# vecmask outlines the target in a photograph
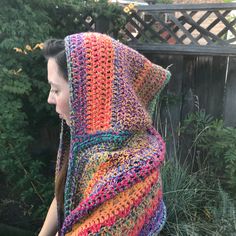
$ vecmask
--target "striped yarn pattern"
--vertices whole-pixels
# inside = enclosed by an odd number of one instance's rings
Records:
[[[78,235],[149,235],[158,234],[164,225],[166,217],[166,210],[163,199],[160,168],[164,160],[165,152],[165,143],[159,134],[152,126],[152,121],[149,113],[151,104],[157,97],[170,78],[170,72],[151,62],[141,54],[106,35],[95,33],[82,33],[66,36],[65,42],[70,90],[71,123],[70,132],[65,133],[66,127],[62,127],[56,170],[56,176],[61,168],[65,153],[65,147],[69,148],[69,159],[65,189],[64,202],[64,214],[60,223],[59,235],[73,236]]]

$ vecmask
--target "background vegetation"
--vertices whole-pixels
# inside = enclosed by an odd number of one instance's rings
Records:
[[[48,88],[46,77],[46,64],[41,54],[41,43],[50,37],[62,38],[66,35],[87,30],[83,20],[89,15],[93,17],[88,20],[88,24],[93,24],[93,21],[108,22],[106,26],[107,32],[115,37],[125,20],[122,8],[116,5],[110,5],[104,0],[99,2],[89,1],[63,0],[2,0],[0,11],[0,102],[0,187],[0,235],[35,235],[42,224],[48,207],[53,196],[53,186],[55,159],[57,150],[59,119],[55,116],[53,107],[47,105],[47,98]],[[235,207],[234,203],[236,190],[236,142],[236,130],[229,127],[224,127],[222,121],[216,120],[202,112],[190,114],[179,132],[190,137],[193,141],[188,153],[185,157],[181,157],[181,152],[172,160],[168,160],[163,170],[163,178],[165,189],[165,199],[168,210],[168,220],[162,235],[232,235],[236,230]],[[178,159],[187,160],[180,165]]]

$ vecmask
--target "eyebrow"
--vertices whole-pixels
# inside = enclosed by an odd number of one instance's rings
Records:
[[[50,81],[48,83],[51,85],[55,86],[59,86],[59,85],[54,83]]]

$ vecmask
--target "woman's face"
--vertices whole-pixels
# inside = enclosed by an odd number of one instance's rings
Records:
[[[65,120],[68,125],[70,125],[70,118],[69,97],[69,87],[68,83],[64,78],[59,71],[58,65],[57,64],[54,58],[49,58],[47,68],[48,66],[48,83],[49,83],[51,87],[48,98],[48,103],[51,104],[55,105],[56,112],[58,113],[60,118]]]

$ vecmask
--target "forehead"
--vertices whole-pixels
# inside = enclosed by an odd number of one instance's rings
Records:
[[[49,58],[48,61],[47,65],[48,77],[48,82],[53,85],[57,85],[64,84],[66,81],[65,80],[59,71],[58,65],[55,60],[54,58]]]
[[[48,72],[48,76],[59,74],[58,67],[58,66],[54,58],[50,58],[48,59],[47,68]]]

